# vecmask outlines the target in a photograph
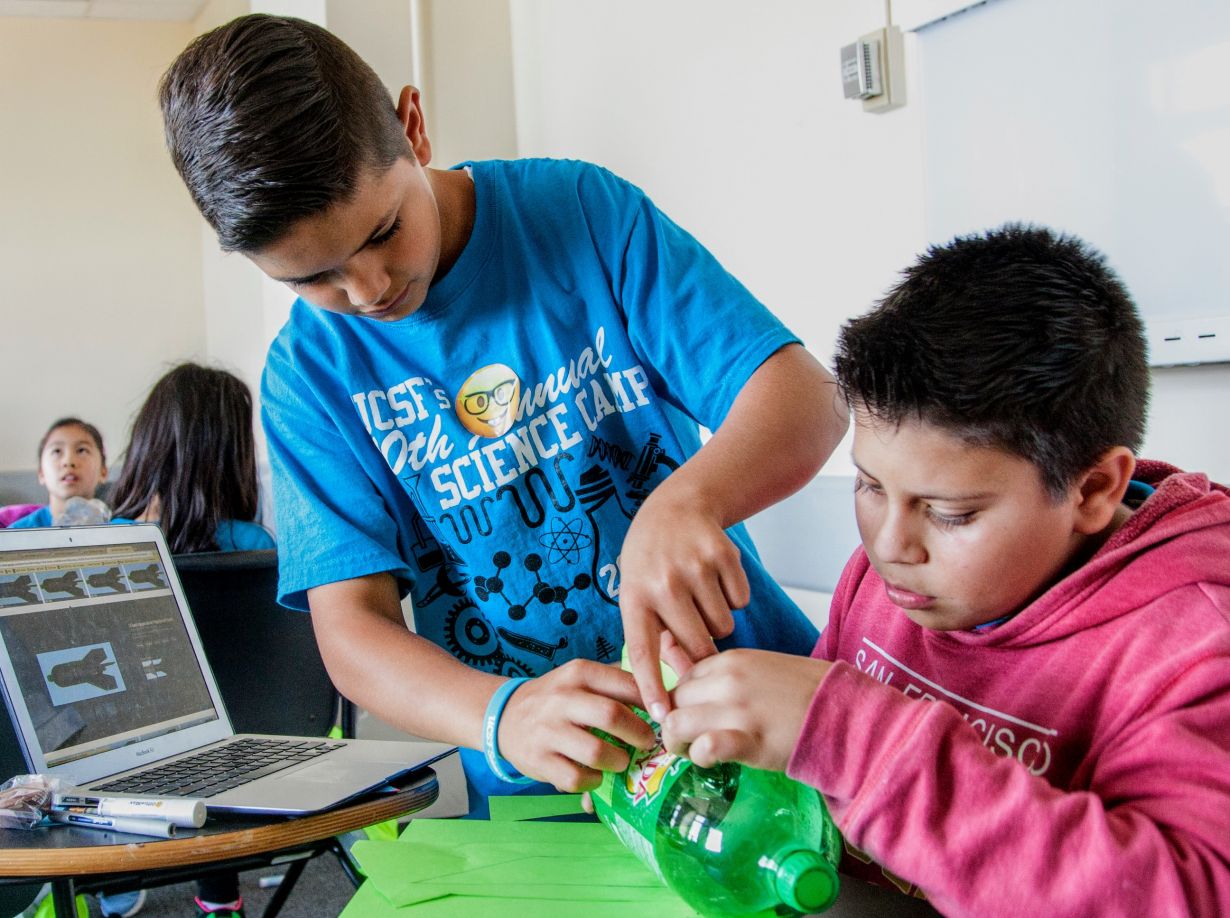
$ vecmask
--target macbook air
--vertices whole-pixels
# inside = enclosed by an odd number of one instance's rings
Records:
[[[199,797],[211,811],[298,814],[325,810],[426,766],[455,751],[452,745],[423,742],[234,734],[163,537],[157,526],[147,524],[0,531],[0,685],[31,773],[48,774],[97,794]]]

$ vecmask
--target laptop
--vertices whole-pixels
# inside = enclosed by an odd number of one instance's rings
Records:
[[[48,774],[98,795],[151,795],[202,798],[210,811],[293,815],[328,809],[420,769],[456,751],[456,746],[432,742],[254,735],[234,733],[161,531],[153,524],[0,531],[0,684],[30,773]]]

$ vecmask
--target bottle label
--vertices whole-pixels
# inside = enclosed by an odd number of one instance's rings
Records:
[[[670,789],[682,772],[692,765],[689,761],[666,750],[662,742],[659,726],[644,712],[634,709],[637,714],[654,728],[657,742],[649,751],[629,750],[632,758],[628,769],[623,773],[605,772],[600,786],[592,792],[596,809],[624,844],[660,875],[653,854],[653,844],[659,811]]]

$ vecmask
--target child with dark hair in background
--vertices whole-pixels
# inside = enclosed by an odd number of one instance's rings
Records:
[[[855,417],[856,513],[862,541],[836,588],[830,620],[810,659],[738,649],[699,662],[681,681],[663,731],[668,747],[703,765],[734,760],[785,772],[823,792],[848,844],[844,870],[913,891],[950,915],[1227,915],[1230,900],[1230,493],[1201,474],[1134,458],[1144,433],[1149,380],[1141,321],[1125,288],[1098,255],[1077,240],[1038,229],[1012,226],[931,249],[872,312],[844,326],[834,367]]]
[[[164,375],[154,386],[135,418],[120,477],[112,490],[116,514],[142,522],[159,522],[172,553],[269,549],[275,547],[271,535],[254,521],[259,507],[251,394],[245,383],[227,371],[184,362]]]
[[[64,417],[53,422],[41,439],[38,448],[38,483],[48,489],[48,504],[11,523],[9,528],[30,528],[62,525],[65,511],[73,497],[91,501],[107,475],[106,455],[102,436],[98,428],[76,417]]]
[[[116,513],[139,522],[158,522],[172,553],[274,549],[274,538],[254,520],[259,507],[251,393],[245,383],[231,373],[189,362],[174,367],[155,384],[135,418],[119,479],[113,488]],[[198,880],[196,904],[198,915],[239,916],[244,915],[236,871],[208,874]]]

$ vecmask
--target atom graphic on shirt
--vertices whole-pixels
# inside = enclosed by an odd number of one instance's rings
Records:
[[[581,520],[561,520],[556,518],[551,521],[550,531],[540,536],[538,540],[540,545],[548,549],[548,562],[553,564],[559,562],[574,563],[580,560],[582,550],[592,545],[592,538],[583,531],[584,525]]]

